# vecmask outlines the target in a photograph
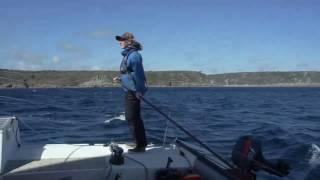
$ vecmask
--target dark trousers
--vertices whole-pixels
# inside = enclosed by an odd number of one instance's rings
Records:
[[[135,93],[131,91],[127,91],[125,94],[125,116],[127,121],[129,125],[129,128],[133,138],[136,142],[136,146],[139,147],[145,147],[147,146],[147,142],[145,132],[144,124],[141,118],[140,107],[140,101],[137,97],[136,99]]]

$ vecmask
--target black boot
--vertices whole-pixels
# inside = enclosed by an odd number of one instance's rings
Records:
[[[136,147],[132,149],[128,149],[129,154],[130,152],[134,153],[145,152],[145,147]]]

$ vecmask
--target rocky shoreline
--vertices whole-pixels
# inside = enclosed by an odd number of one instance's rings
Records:
[[[150,87],[320,87],[320,72],[314,71],[284,72],[244,72],[234,73],[216,74],[210,75],[194,71],[150,71],[145,73]],[[103,87],[119,87],[119,85],[112,82],[112,78],[118,75],[118,71],[28,71],[14,70],[0,69],[0,88],[80,88]]]

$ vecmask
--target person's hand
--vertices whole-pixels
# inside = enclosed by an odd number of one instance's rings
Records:
[[[119,83],[120,81],[120,77],[117,76],[113,78],[113,83]]]
[[[135,94],[137,99],[139,99],[140,100],[142,96],[143,96],[141,92],[136,92]]]

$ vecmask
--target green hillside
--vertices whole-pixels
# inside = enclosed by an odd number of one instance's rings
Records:
[[[146,73],[148,82],[150,86],[171,86],[176,87],[193,86],[320,86],[320,72],[312,72],[308,71],[298,72],[250,72],[232,73],[208,75],[200,72],[192,71],[150,71]],[[67,87],[107,87],[118,86],[118,84],[111,83],[114,76],[119,75],[118,71],[24,71],[0,69],[0,88],[21,88],[25,87],[44,88]]]

